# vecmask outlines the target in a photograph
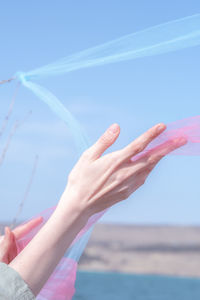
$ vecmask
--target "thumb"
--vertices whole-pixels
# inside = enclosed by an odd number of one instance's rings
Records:
[[[11,231],[9,227],[5,227],[4,231],[5,233],[4,238],[4,242],[5,250],[8,250],[10,246],[12,239]]]
[[[11,230],[10,232],[10,239],[11,239],[9,251],[8,256],[8,263],[10,263],[17,255],[17,246],[15,236],[13,232]]]
[[[120,129],[119,125],[115,123],[116,124],[112,124],[98,140],[90,149],[92,158],[94,159],[98,159],[116,140],[118,137],[120,133]]]
[[[1,261],[7,264],[9,263],[9,259],[8,258],[9,254],[9,250],[11,246],[12,240],[11,232],[9,228],[7,227],[5,227],[5,232],[4,239],[3,239],[1,247],[0,260]]]

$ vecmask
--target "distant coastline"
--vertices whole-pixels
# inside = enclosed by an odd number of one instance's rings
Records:
[[[79,270],[121,272],[139,274],[157,274],[192,277],[200,277],[200,227],[178,226],[136,226],[101,224],[97,224],[93,232],[87,247],[80,261]]]
[[[150,225],[125,225],[103,224],[97,224],[95,227],[88,244],[79,262],[79,270],[95,272],[95,271],[128,273],[137,274],[152,274],[176,276],[193,277],[200,278],[200,226],[168,226],[158,225],[154,226]],[[0,228],[1,234],[3,228],[10,223],[5,222],[0,224]]]

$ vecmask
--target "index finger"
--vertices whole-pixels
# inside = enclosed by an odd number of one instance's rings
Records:
[[[17,240],[21,238],[25,235],[31,231],[35,228],[42,223],[43,219],[42,217],[39,217],[35,218],[24,224],[17,227],[13,230],[14,235]]]

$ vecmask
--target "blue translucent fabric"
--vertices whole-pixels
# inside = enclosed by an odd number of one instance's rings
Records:
[[[70,130],[74,138],[77,148],[78,153],[81,154],[88,146],[88,140],[87,136],[79,123],[62,103],[58,99],[58,98],[45,88],[33,82],[34,81],[46,77],[62,75],[76,70],[129,60],[148,56],[157,55],[186,48],[200,45],[200,14],[191,16],[149,28],[145,30],[130,34],[106,43],[65,57],[55,62],[39,68],[26,72],[18,72],[14,75],[14,79],[18,80],[24,86],[32,92],[52,110],[58,117],[64,121]],[[88,241],[93,225],[102,215],[98,214],[84,232],[71,246],[68,250],[65,256],[75,261],[78,261]],[[44,297],[39,299],[45,299]]]

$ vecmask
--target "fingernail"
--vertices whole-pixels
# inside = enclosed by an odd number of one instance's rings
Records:
[[[165,125],[162,123],[158,125],[157,128],[158,133],[159,132],[167,127],[165,126],[167,125]]]
[[[119,125],[115,123],[116,124],[114,124],[109,127],[109,131],[113,132],[111,133],[116,133],[119,129]]]

